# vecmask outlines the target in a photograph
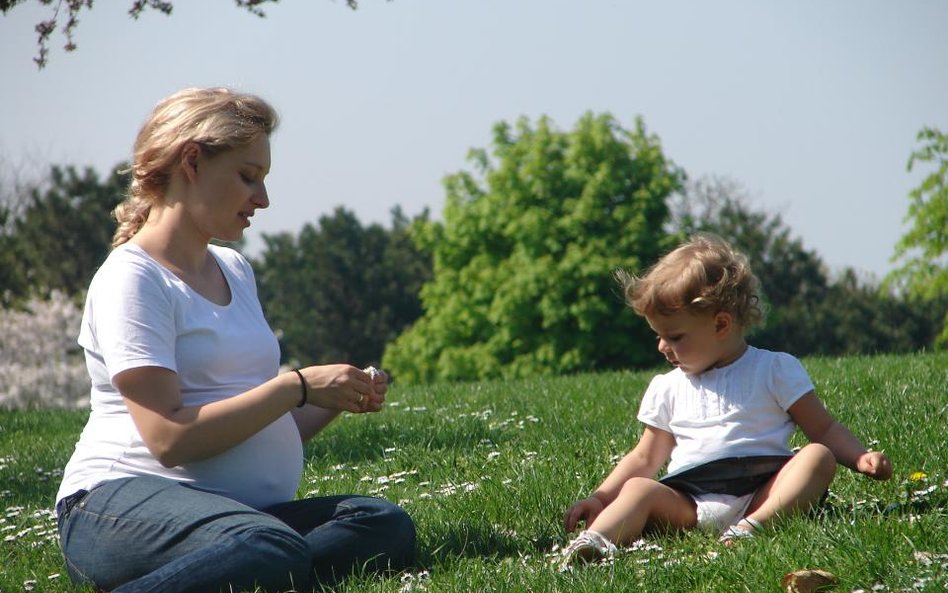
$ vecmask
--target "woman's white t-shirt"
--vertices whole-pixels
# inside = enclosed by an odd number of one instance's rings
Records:
[[[732,364],[695,375],[686,374],[679,368],[653,378],[642,399],[638,419],[645,424],[670,432],[677,442],[672,451],[667,470],[670,474],[716,460],[731,457],[774,455],[791,455],[787,442],[796,427],[787,411],[798,399],[815,388],[799,360],[789,354],[769,351],[748,346],[744,354]]]
[[[168,368],[177,374],[184,406],[194,406],[225,399],[262,384],[278,374],[280,347],[262,312],[250,263],[234,250],[213,245],[209,247],[230,287],[231,301],[221,306],[204,298],[135,244],[126,243],[114,249],[95,275],[88,293],[78,341],[84,350],[91,381],[91,414],[65,470],[56,501],[81,489],[87,490],[110,479],[146,475],[162,476],[260,508],[294,499],[303,468],[302,439],[289,412],[240,444],[211,458],[170,468],[163,467],[149,452],[111,379],[124,370],[149,366]]]

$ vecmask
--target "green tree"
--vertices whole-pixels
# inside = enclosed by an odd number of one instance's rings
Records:
[[[26,203],[30,187],[24,187],[13,167],[4,159],[0,158],[0,309],[16,302],[30,291],[25,274],[25,270],[18,260],[15,250],[14,222]]]
[[[332,215],[322,216],[316,226],[305,224],[297,239],[288,233],[264,235],[265,249],[260,258],[253,261],[267,318],[280,336],[284,362],[309,363],[349,362],[360,365],[379,364],[384,346],[422,313],[418,293],[422,284],[430,277],[430,258],[418,251],[408,236],[409,221],[398,207],[394,211],[391,230],[375,224],[364,228],[354,214],[338,207]],[[427,220],[426,212],[415,220]]]
[[[14,249],[15,242],[12,234],[13,214],[12,210],[7,204],[0,204],[0,308],[5,308],[16,302],[28,292],[28,285],[25,275],[25,271],[18,261]]]
[[[610,115],[585,114],[570,133],[557,131],[546,117],[533,125],[523,117],[513,127],[503,121],[493,128],[492,156],[484,150],[472,150],[469,157],[478,174],[463,171],[445,178],[446,200],[442,221],[415,224],[412,235],[423,249],[433,255],[434,277],[421,291],[425,314],[385,350],[384,363],[398,378],[415,382],[558,373],[640,365],[658,361],[645,324],[625,308],[612,274],[617,267],[638,270],[669,246],[663,227],[668,214],[665,198],[680,187],[684,174],[664,157],[657,137],[647,134],[640,119],[632,130],[624,130]]]
[[[868,282],[861,281],[853,270],[845,268],[834,281],[828,277],[823,260],[813,251],[807,250],[798,238],[794,238],[780,216],[753,209],[745,191],[737,182],[720,178],[707,178],[688,184],[687,189],[673,200],[670,232],[685,236],[701,231],[713,232],[723,237],[748,256],[753,270],[760,280],[768,311],[764,326],[753,334],[753,343],[764,348],[788,351],[800,356],[815,354],[835,356],[853,354],[913,351],[932,346],[935,335],[932,327],[946,309],[945,298],[926,307],[917,307],[912,302]]]
[[[745,189],[732,180],[712,177],[689,183],[686,191],[673,202],[672,231],[684,237],[697,232],[711,232],[719,235],[747,256],[753,270],[760,281],[768,313],[765,325],[755,332],[755,343],[763,347],[789,351],[801,356],[820,351],[823,338],[813,327],[814,310],[825,297],[829,286],[824,264],[816,252],[806,249],[799,238],[795,238],[780,216],[753,209]]]
[[[911,201],[905,221],[912,226],[897,244],[892,261],[901,265],[886,278],[886,286],[893,287],[918,300],[922,306],[929,302],[943,302],[948,296],[948,135],[935,128],[926,127],[919,132],[917,139],[922,145],[911,154],[907,167],[910,172],[916,164],[923,163],[931,164],[934,168],[909,195]],[[937,346],[948,347],[948,316],[941,320]]]
[[[0,243],[4,255],[0,261],[0,277],[7,283],[2,297],[4,307],[32,295],[43,297],[55,289],[74,296],[85,290],[96,270],[108,254],[116,224],[110,213],[123,198],[129,178],[117,168],[103,181],[91,167],[80,171],[72,166],[52,166],[48,179],[41,184],[25,189],[17,204],[7,207],[0,214]]]
[[[937,337],[939,322],[948,310],[948,298],[930,302],[922,308],[914,300],[883,289],[873,283],[861,281],[852,269],[846,269],[830,286],[824,298],[812,305],[813,320],[809,325],[820,341],[812,353],[836,356],[856,354],[910,352],[932,347]]]
[[[93,4],[92,0],[37,0],[40,4],[51,7],[51,17],[36,24],[35,29],[38,35],[38,53],[34,60],[41,69],[48,62],[49,42],[50,38],[60,25],[60,11],[65,8],[65,22],[62,26],[62,31],[66,38],[65,51],[74,51],[77,47],[74,37],[75,30],[78,25],[80,13],[85,9],[92,9]],[[135,0],[130,3],[129,15],[136,20],[146,8],[156,10],[168,16],[173,12],[173,2],[161,0]],[[265,17],[262,5],[278,0],[235,0],[236,5],[259,17]],[[0,0],[0,10],[4,15],[18,5],[24,4],[27,0]],[[358,0],[346,0],[347,6],[354,10],[358,7]]]

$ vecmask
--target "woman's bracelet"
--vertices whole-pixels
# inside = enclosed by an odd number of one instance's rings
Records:
[[[299,378],[301,386],[302,392],[302,399],[296,407],[301,408],[307,404],[308,400],[308,392],[306,382],[302,374],[299,369],[293,369]]]

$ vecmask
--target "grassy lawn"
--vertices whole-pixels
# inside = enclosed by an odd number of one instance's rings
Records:
[[[840,468],[826,509],[817,517],[788,519],[776,529],[732,549],[722,549],[712,536],[698,533],[649,539],[647,546],[621,555],[611,564],[560,575],[552,567],[553,552],[568,540],[560,524],[565,507],[594,488],[636,439],[641,429],[635,420],[639,400],[653,372],[608,373],[526,381],[443,385],[424,387],[392,386],[387,411],[370,417],[344,416],[309,446],[300,496],[348,492],[377,494],[402,504],[415,518],[419,531],[420,567],[402,578],[352,578],[340,591],[629,591],[780,592],[782,575],[798,568],[820,568],[840,577],[836,591],[946,591],[948,577],[948,353],[804,360],[828,409],[866,443],[885,450],[896,466],[890,482],[877,483]],[[64,465],[86,418],[83,412],[44,411],[0,412],[0,510],[0,591],[80,591],[68,581],[55,537],[51,506]]]

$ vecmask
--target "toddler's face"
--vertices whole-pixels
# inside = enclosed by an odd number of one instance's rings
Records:
[[[699,374],[711,368],[732,362],[731,356],[734,352],[733,333],[735,329],[727,313],[702,313],[694,314],[683,310],[670,315],[653,314],[645,317],[657,336],[658,349],[666,358],[668,362],[689,374]],[[728,318],[722,320],[722,315]]]

